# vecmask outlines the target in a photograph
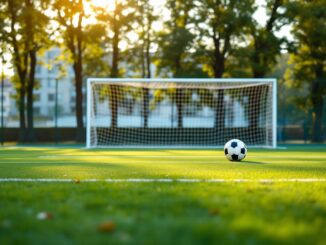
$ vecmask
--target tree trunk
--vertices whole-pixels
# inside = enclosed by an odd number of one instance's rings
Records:
[[[80,142],[84,140],[84,134],[83,115],[83,108],[82,104],[83,104],[82,84],[82,63],[79,55],[78,59],[74,65],[75,77],[75,83],[76,99],[75,101],[76,105],[76,109],[75,113],[76,113],[77,126],[76,141]]]
[[[145,59],[144,50],[142,47],[141,52],[141,77],[144,78],[146,77],[146,68]]]
[[[19,141],[22,142],[26,141],[26,118],[25,114],[26,96],[26,77],[27,71],[26,67],[27,65],[28,55],[26,54],[23,59],[24,61],[24,67],[26,68],[22,68],[22,64],[18,62],[16,66],[17,69],[21,87],[20,86],[19,93],[19,110],[20,120],[19,118],[20,124],[19,137]],[[19,57],[15,57],[18,59],[19,61]],[[19,54],[15,54],[15,56],[17,55]]]
[[[177,109],[177,126],[178,128],[182,128],[183,126],[183,104],[184,102],[182,101],[183,93],[182,89],[178,88],[176,88],[175,101]],[[175,72],[174,77],[176,78],[181,77],[182,73],[181,61],[181,57],[178,57],[175,62]],[[172,105],[173,107],[173,102]]]
[[[30,15],[33,13],[29,13],[25,16],[26,30],[25,28],[27,38],[26,45],[26,50],[27,58],[26,67],[29,67],[28,72],[29,70],[26,89],[27,103],[26,111],[27,121],[27,131],[25,136],[27,141],[31,142],[35,140],[34,136],[33,123],[33,92],[35,80],[35,69],[37,60],[36,55],[36,51],[34,45],[34,34],[33,19]],[[30,12],[34,8],[32,0],[25,0],[26,7]],[[29,60],[29,65],[28,63]]]
[[[144,123],[143,123],[145,128],[149,127],[148,126],[148,122],[149,108],[149,89],[147,88],[143,88],[143,113]]]
[[[27,87],[27,134],[26,136],[28,141],[33,142],[31,141],[35,141],[35,136],[33,118],[33,102],[34,102],[33,98],[33,94],[35,83],[35,69],[37,61],[36,52],[35,50],[31,50],[29,53],[30,61],[30,66],[29,77]]]
[[[324,102],[322,97],[318,96],[319,97],[315,96],[317,97],[312,97],[313,111],[313,128],[312,141],[315,142],[323,142],[323,138],[322,125],[323,112]]]
[[[183,93],[182,89],[178,88],[176,90],[176,102],[177,112],[177,116],[178,124],[177,122],[178,128],[182,128],[183,126],[183,103],[184,105],[183,97]]]
[[[215,104],[216,104],[215,111],[215,128],[218,128],[222,130],[221,132],[224,132],[225,126],[225,117],[224,98],[224,90],[218,90],[217,100]],[[223,56],[221,56],[218,50],[215,50],[214,65],[214,77],[217,78],[221,78],[224,72],[225,68],[225,60]]]
[[[260,78],[264,77],[267,71],[268,67],[267,61],[265,56],[267,56],[260,50],[267,50],[265,49],[269,48],[264,46],[265,44],[264,40],[261,40],[261,38],[258,33],[257,35],[253,35],[254,47],[254,52],[251,58],[252,60],[252,66],[251,64],[253,76],[255,78]]]
[[[119,62],[119,30],[117,24],[115,24],[114,29],[113,45],[112,64],[111,77],[113,78],[117,78],[119,74],[119,70],[118,66]],[[118,94],[119,88],[115,85],[110,85],[111,96],[110,97],[109,102],[110,100],[111,116],[111,125],[112,129],[117,127],[118,105]]]
[[[218,90],[216,105],[215,118],[215,128],[218,128],[224,130],[225,126],[225,116],[224,99],[224,90],[220,90],[222,89]]]
[[[315,142],[323,142],[322,122],[324,109],[324,97],[322,88],[322,84],[324,81],[324,75],[323,64],[317,66],[315,72],[316,76],[316,80],[312,82],[311,87],[311,99],[313,107],[312,109],[313,117],[313,128],[312,141]]]
[[[110,85],[110,92],[111,94],[109,99],[111,114],[111,128],[117,128],[117,124],[118,108],[118,97],[117,95],[118,89],[116,85]]]
[[[77,44],[76,42],[77,48],[76,53],[75,53],[77,57],[74,61],[75,81],[76,97],[76,115],[77,125],[76,140],[77,142],[81,142],[85,140],[84,126],[83,117],[83,95],[82,91],[83,83],[83,54],[82,45],[83,41],[82,32],[82,28],[81,24],[82,20],[82,15],[80,15],[79,18],[77,33]]]
[[[118,27],[114,27],[113,47],[112,61],[112,65],[111,76],[113,78],[117,78],[119,74],[118,66],[119,60],[119,32]]]
[[[20,84],[20,88],[17,91],[18,95],[19,95],[18,99],[19,115],[19,123],[20,127],[19,132],[19,141],[25,141],[26,125],[25,111],[26,81],[27,67],[28,57],[27,52],[23,55],[20,54],[19,46],[17,37],[15,29],[15,25],[17,24],[18,20],[17,12],[15,8],[15,2],[11,1],[8,1],[8,6],[11,19],[10,28],[11,30],[10,35],[13,48],[14,52],[13,51],[14,67],[16,68]],[[27,42],[25,42],[25,47],[28,48]]]
[[[21,86],[21,87],[19,90],[19,122],[20,126],[19,133],[19,140],[20,142],[24,142],[26,139],[26,130],[25,105],[25,80],[20,80]]]
[[[148,31],[146,41],[146,56],[145,54],[146,62],[146,76],[147,78],[151,78],[151,63],[150,48],[151,42],[149,34],[149,29]]]
[[[150,42],[149,33],[148,31],[146,41],[146,45],[144,59],[143,64],[144,62],[144,68],[146,67],[146,69],[144,69],[144,77],[149,78],[151,78],[151,72],[150,67],[151,63],[150,50]],[[149,106],[149,89],[147,88],[143,88],[143,99],[144,103],[143,107],[144,125],[145,128],[148,127]]]

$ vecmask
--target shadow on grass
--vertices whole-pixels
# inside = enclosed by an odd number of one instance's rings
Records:
[[[44,184],[34,183],[28,185],[5,183],[0,194],[3,208],[0,213],[9,220],[21,224],[14,229],[5,228],[7,240],[14,243],[18,236],[25,239],[25,243],[32,243],[36,240],[55,244],[63,241],[67,243],[126,243],[145,244],[244,244],[322,244],[325,238],[322,229],[324,223],[322,217],[326,216],[326,210],[319,206],[311,205],[311,200],[319,201],[323,190],[320,186],[316,192],[311,193],[310,188],[304,188],[300,185],[284,187],[279,192],[277,187],[262,188],[260,184],[223,184],[219,185],[203,183],[190,184],[180,183],[169,184],[165,183],[128,183],[108,183],[58,184],[48,183]],[[96,227],[105,221],[108,216],[117,227],[112,234],[100,234],[96,231]],[[31,219],[31,213],[25,214],[28,209],[35,217],[39,209],[51,210],[54,215],[55,219],[42,222],[36,218]],[[59,235],[64,229],[66,236]],[[77,228],[71,229],[75,224],[79,224]],[[255,202],[255,208],[249,208]],[[299,232],[297,225],[299,221],[300,227]],[[271,202],[275,208],[271,209]],[[47,236],[38,235],[43,233]]]
[[[262,162],[252,161],[241,161],[241,163],[250,164],[266,164],[266,162]]]

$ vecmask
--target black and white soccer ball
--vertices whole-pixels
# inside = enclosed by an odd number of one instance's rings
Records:
[[[246,157],[247,152],[247,148],[245,144],[241,140],[237,139],[232,139],[225,144],[224,148],[224,152],[227,159],[231,161],[240,161]]]

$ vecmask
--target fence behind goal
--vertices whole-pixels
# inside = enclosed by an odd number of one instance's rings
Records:
[[[218,147],[222,146],[229,140],[233,138],[242,139],[248,146],[269,147],[276,147],[276,79],[113,79],[89,78],[87,82],[87,147]]]

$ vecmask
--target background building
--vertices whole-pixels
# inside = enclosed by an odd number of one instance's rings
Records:
[[[3,96],[3,101],[2,99],[0,95],[0,118],[2,115],[4,118],[4,124],[6,125],[10,116],[11,115],[15,112],[11,109],[14,108],[15,108],[15,104],[13,104],[14,102],[11,98],[14,93],[13,85],[8,80],[4,80],[4,87]],[[3,116],[2,114],[2,109],[1,111],[2,105],[3,107]],[[2,104],[2,100],[3,102],[3,105]]]

